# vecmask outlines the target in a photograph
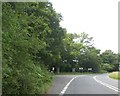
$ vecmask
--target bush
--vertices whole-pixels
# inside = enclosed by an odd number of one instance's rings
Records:
[[[19,68],[19,70],[10,68],[11,67],[7,67],[5,68],[4,66],[3,73],[3,94],[40,94],[45,92],[47,87],[48,86],[44,86],[50,83],[52,79],[52,75],[51,74],[46,71],[48,70],[42,69],[41,68],[41,67],[37,65],[32,64],[30,65]]]
[[[28,16],[29,15],[26,11],[26,10],[31,8],[32,11],[33,7],[32,8],[29,6],[35,6],[33,5],[38,3],[25,3],[9,2],[5,3],[5,1],[2,5],[2,24],[5,26],[2,26],[2,66],[3,64],[2,73],[2,90],[3,94],[40,94],[45,92],[47,87],[46,85],[50,83],[52,79],[52,75],[45,69],[42,67],[41,66],[43,65],[42,60],[39,60],[39,63],[36,59],[35,61],[36,56],[36,52],[37,53],[43,49],[45,49],[45,41],[42,39],[37,37],[44,31],[40,30],[37,30],[33,25],[38,26],[34,24],[44,25],[42,21],[44,20],[38,19],[41,20],[41,21],[37,21],[40,23],[34,23],[37,17],[33,16],[34,15]],[[44,33],[41,37],[43,36],[44,38]],[[44,27],[43,30],[45,30]]]
[[[109,72],[113,71],[114,67],[114,65],[113,64],[109,64],[105,63],[106,64],[102,64],[101,69],[106,71]]]

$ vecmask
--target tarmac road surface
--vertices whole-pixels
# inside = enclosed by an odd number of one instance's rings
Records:
[[[47,94],[56,94],[62,96],[66,94],[83,94],[85,96],[84,94],[108,94],[107,96],[118,96],[118,94],[120,90],[118,87],[118,82],[120,82],[120,81],[112,79],[108,77],[108,74],[90,74],[92,75],[88,74],[90,75],[55,75],[53,82],[53,83],[50,89],[49,89]],[[105,96],[107,95],[103,95]]]

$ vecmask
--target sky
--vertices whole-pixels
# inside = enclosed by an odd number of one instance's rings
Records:
[[[53,8],[55,9],[57,13],[61,13],[63,19],[60,23],[60,25],[64,28],[66,28],[68,33],[75,33],[79,34],[83,32],[87,33],[91,37],[93,37],[95,46],[96,48],[101,49],[101,52],[104,52],[105,50],[109,50],[109,49],[116,53],[118,52],[118,1],[120,1],[120,0],[73,0],[48,0],[53,3]]]

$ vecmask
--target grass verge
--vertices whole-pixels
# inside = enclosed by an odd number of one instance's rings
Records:
[[[98,73],[88,72],[62,72],[58,74],[56,72],[55,75],[78,75],[91,74],[100,74],[102,73]]]
[[[117,72],[113,72],[109,74],[109,77],[113,79],[120,80],[120,72],[116,71]]]

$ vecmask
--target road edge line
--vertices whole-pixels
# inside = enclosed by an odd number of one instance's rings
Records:
[[[118,90],[118,88],[111,85],[103,82],[99,80],[96,78],[98,76],[94,76],[93,79],[97,82],[113,90],[117,92],[119,92],[120,92],[119,90],[120,90],[119,88]]]

